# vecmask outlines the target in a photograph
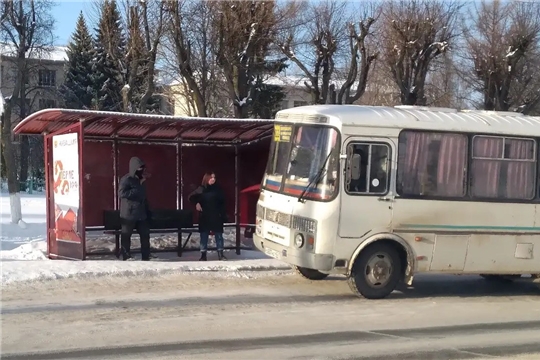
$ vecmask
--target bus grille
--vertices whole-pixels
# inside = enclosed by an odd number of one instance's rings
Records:
[[[266,209],[265,214],[265,220],[267,220],[289,228],[290,228],[291,220],[291,216],[274,210]]]
[[[301,217],[297,216],[294,216],[292,220],[292,228],[299,231],[308,233],[315,234],[316,230],[317,224],[316,220]]]

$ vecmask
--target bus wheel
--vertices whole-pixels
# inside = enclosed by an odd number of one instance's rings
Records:
[[[355,261],[350,275],[348,279],[349,286],[353,292],[359,296],[362,296],[368,299],[379,299],[384,298],[393,292],[400,280],[401,276],[401,261],[397,250],[391,245],[387,243],[374,243],[362,251]]]
[[[321,280],[325,279],[328,275],[320,272],[316,270],[302,267],[294,266],[295,271],[303,277],[310,280]]]

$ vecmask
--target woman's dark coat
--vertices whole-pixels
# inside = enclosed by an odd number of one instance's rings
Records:
[[[226,213],[224,192],[222,190],[217,184],[212,184],[214,185],[200,186],[187,197],[191,203],[195,205],[195,204],[199,203],[203,211],[199,213],[199,232],[206,232],[223,233],[224,223],[226,220]]]

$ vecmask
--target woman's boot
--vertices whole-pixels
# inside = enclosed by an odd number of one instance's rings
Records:
[[[203,252],[201,252],[201,259],[200,257],[199,261],[207,261],[207,252],[205,251]]]
[[[223,250],[219,250],[218,253],[218,259],[221,260],[227,260],[227,259],[224,255]]]

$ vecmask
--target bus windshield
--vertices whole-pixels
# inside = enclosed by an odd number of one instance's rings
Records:
[[[274,134],[269,157],[263,183],[263,188],[273,191],[314,200],[329,200],[333,198],[338,186],[338,175],[339,151],[338,132],[333,128],[315,125],[298,125],[276,124],[274,128]]]

